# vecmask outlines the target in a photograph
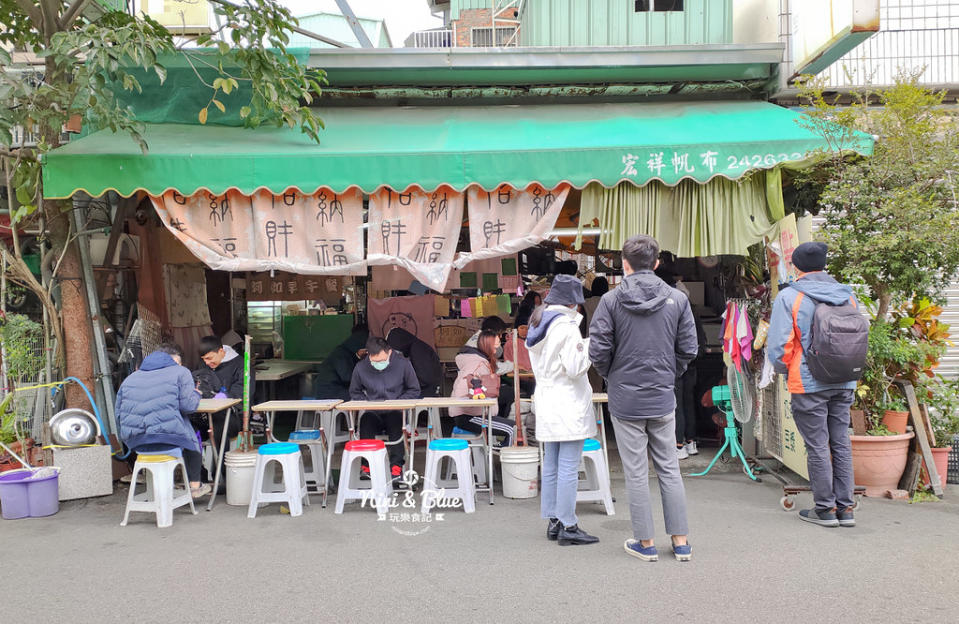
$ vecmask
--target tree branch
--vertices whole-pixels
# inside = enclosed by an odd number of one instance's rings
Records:
[[[61,29],[66,30],[70,28],[82,11],[92,0],[73,0],[72,3],[61,17],[59,21],[59,25]]]
[[[38,6],[29,0],[15,0],[16,4],[29,16],[30,20],[42,28],[43,22],[43,16]]]

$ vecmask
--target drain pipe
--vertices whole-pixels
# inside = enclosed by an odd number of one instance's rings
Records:
[[[115,395],[114,391],[111,365],[107,357],[106,341],[100,317],[101,313],[99,307],[91,261],[88,238],[79,235],[76,242],[79,250],[87,303],[93,330],[95,350],[95,357],[94,362],[99,373],[99,383],[95,386],[102,390],[103,406],[107,416],[109,430],[104,433],[105,436],[118,432],[114,410]],[[71,213],[74,229],[78,232],[82,231],[82,225],[79,206],[75,206]]]

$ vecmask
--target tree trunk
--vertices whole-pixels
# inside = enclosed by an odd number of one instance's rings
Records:
[[[886,320],[891,306],[891,294],[881,290],[878,293],[878,307],[876,316],[876,320],[881,322]]]
[[[76,242],[70,242],[55,278],[60,283],[61,297],[61,319],[63,327],[66,376],[75,377],[84,383],[93,395],[94,390],[92,328],[83,285],[80,260]],[[51,246],[58,254],[69,241],[69,221],[62,201],[47,201],[44,205]],[[91,408],[85,394],[75,383],[65,386],[67,407]]]

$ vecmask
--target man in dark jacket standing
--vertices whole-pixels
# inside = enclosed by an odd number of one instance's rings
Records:
[[[378,401],[420,398],[419,382],[409,360],[401,354],[393,351],[384,339],[372,336],[367,343],[367,357],[358,363],[353,372],[349,398],[354,401]],[[360,436],[364,439],[372,439],[385,430],[391,444],[389,452],[393,480],[400,480],[405,459],[405,450],[401,440],[403,435],[403,417],[400,411],[371,411],[362,414],[360,422]],[[370,470],[364,464],[363,473],[368,476]]]
[[[186,466],[193,496],[197,498],[210,492],[209,486],[200,483],[201,455],[199,442],[187,416],[198,407],[201,393],[196,389],[190,372],[181,365],[182,351],[175,344],[164,344],[145,358],[139,369],[124,380],[117,393],[115,409],[120,439],[131,449],[140,454],[164,454],[174,449],[180,449]]]
[[[625,279],[616,289],[603,296],[591,322],[589,355],[596,369],[607,382],[609,390],[609,405],[626,479],[634,536],[623,545],[627,553],[646,561],[659,560],[653,537],[655,533],[649,496],[647,448],[654,461],[661,492],[667,532],[672,536],[673,551],[677,559],[685,561],[692,557],[687,540],[688,530],[685,495],[675,444],[675,382],[698,352],[695,323],[688,299],[682,292],[670,287],[653,273],[658,264],[659,248],[657,241],[650,236],[640,235],[625,241],[622,253]]]

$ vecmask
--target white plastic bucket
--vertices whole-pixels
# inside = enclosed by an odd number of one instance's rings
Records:
[[[242,452],[238,450],[226,452],[224,459],[226,474],[226,501],[227,505],[248,506],[251,500],[257,456],[257,452]]]
[[[519,499],[532,498],[538,496],[538,474],[540,453],[536,447],[508,447],[500,450],[500,461],[502,469],[502,481],[503,495],[508,498]]]

